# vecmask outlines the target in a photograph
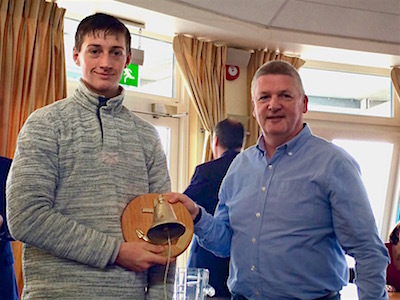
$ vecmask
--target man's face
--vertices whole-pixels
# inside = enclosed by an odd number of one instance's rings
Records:
[[[301,93],[299,89],[295,84],[293,78],[287,75],[264,75],[257,78],[257,84],[252,101],[253,107],[253,115],[262,129],[266,140],[271,140],[276,144],[272,146],[278,146],[288,141],[300,132],[303,127],[303,113],[307,113],[307,106],[308,100],[306,96]]]
[[[91,34],[86,35],[79,52],[74,47],[73,52],[73,57],[76,64],[82,68],[82,79],[88,88],[92,91],[100,95],[110,98],[119,94],[119,83],[124,69],[129,63],[130,59],[130,55],[125,47],[125,37],[123,34],[115,35],[110,34],[104,35],[104,31],[98,31],[95,35]]]

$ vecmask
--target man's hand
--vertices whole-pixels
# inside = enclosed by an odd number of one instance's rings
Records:
[[[143,272],[151,267],[156,264],[162,265],[166,265],[169,258],[161,254],[165,251],[165,246],[156,245],[142,241],[137,242],[126,242],[122,243],[115,263],[132,271],[139,272]],[[171,258],[172,263],[176,258]]]
[[[193,220],[195,219],[198,214],[200,209],[199,208],[195,202],[190,198],[184,194],[169,192],[171,193],[167,193],[163,194],[164,198],[168,200],[168,202],[172,204],[177,202],[181,202],[186,208],[189,212]]]
[[[3,218],[0,214],[0,228],[2,226],[3,222]]]

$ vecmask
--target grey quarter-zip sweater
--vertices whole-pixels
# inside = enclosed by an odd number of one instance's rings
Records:
[[[23,299],[164,299],[164,266],[157,266],[140,273],[129,271],[115,264],[115,260],[122,242],[121,216],[128,203],[139,195],[149,193],[161,193],[170,191],[170,182],[165,155],[156,129],[123,106],[124,90],[117,97],[105,99],[89,91],[82,81],[72,96],[37,110],[30,115],[19,134],[16,151],[6,186],[7,214],[10,231],[14,238],[23,242],[23,270],[24,282]],[[173,287],[174,265],[171,265],[167,287],[170,300]]]

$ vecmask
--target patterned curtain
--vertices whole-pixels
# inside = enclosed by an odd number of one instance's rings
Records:
[[[0,5],[0,129],[0,155],[12,158],[15,150],[17,135],[28,116],[36,109],[51,103],[66,96],[66,80],[63,31],[65,9],[58,8],[57,4],[39,0],[1,0]]]
[[[190,98],[195,107],[201,121],[203,128],[206,130],[203,154],[203,161],[209,161],[212,157],[212,153],[211,149],[212,141],[212,130],[218,122],[226,118],[224,91],[224,86],[225,66],[227,49],[226,46],[218,46],[211,42],[207,42],[194,38],[182,35],[174,36],[173,43],[173,47],[178,66],[181,73]]]
[[[400,100],[400,67],[394,67],[391,71],[391,79],[394,87],[396,91],[399,98]]]

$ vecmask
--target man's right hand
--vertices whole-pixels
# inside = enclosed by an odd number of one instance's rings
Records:
[[[193,220],[194,220],[199,213],[199,208],[195,202],[185,194],[175,193],[170,192],[168,193],[163,194],[168,201],[168,202],[172,204],[177,202],[181,202],[186,208],[189,212]]]
[[[117,257],[115,263],[132,271],[138,272],[142,272],[157,264],[162,265],[166,265],[169,258],[161,254],[165,251],[165,246],[151,244],[151,243],[143,241],[138,242],[126,242],[122,243]],[[171,262],[175,261],[175,258],[171,258]]]

